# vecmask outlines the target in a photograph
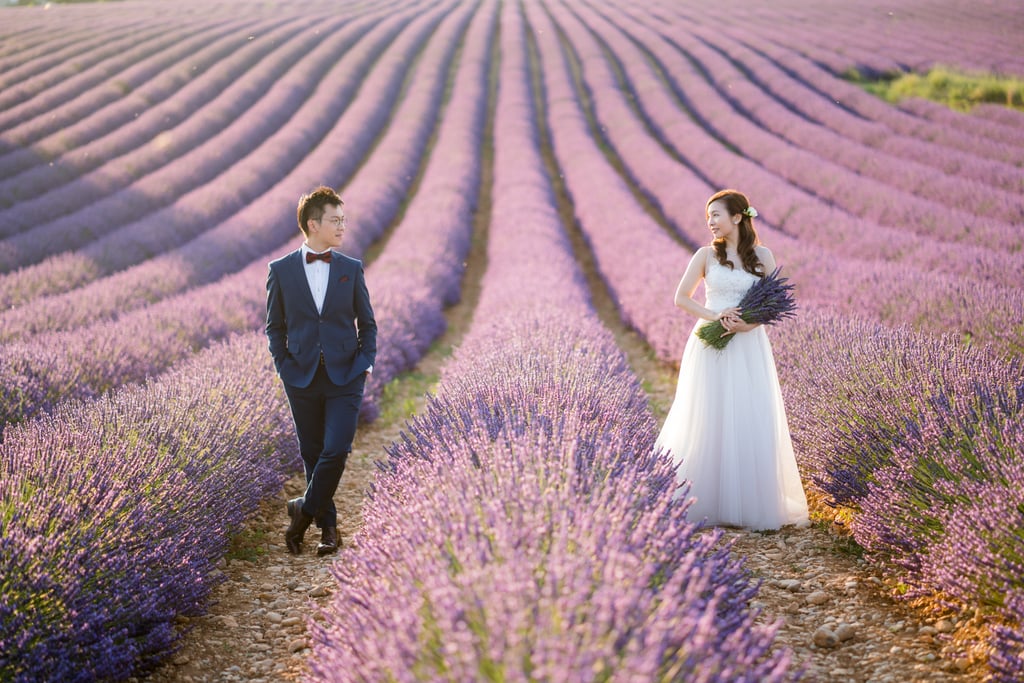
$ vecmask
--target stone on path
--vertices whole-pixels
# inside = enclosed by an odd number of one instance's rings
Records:
[[[806,600],[809,604],[816,605],[821,605],[829,601],[830,599],[829,595],[823,591],[815,591],[807,596]]]
[[[822,648],[831,648],[836,646],[839,641],[835,633],[825,626],[820,626],[814,633],[812,638],[815,645]]]

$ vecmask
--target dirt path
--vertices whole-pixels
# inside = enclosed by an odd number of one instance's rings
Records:
[[[747,567],[763,582],[756,605],[764,610],[763,621],[784,620],[775,642],[793,649],[796,661],[805,663],[810,680],[885,683],[928,681],[973,681],[983,679],[980,667],[966,658],[955,659],[941,656],[944,648],[955,654],[960,646],[946,643],[957,626],[954,621],[928,617],[888,598],[883,583],[876,573],[852,552],[853,545],[818,525],[802,529],[788,528],[774,535],[730,529],[725,537],[735,541],[734,550],[745,559]]]

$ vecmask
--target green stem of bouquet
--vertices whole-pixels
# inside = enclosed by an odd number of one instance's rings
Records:
[[[703,325],[697,329],[696,335],[706,344],[718,350],[723,350],[733,335],[725,335],[726,330],[720,321],[716,320]]]

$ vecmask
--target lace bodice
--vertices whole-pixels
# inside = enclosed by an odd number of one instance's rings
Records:
[[[717,312],[738,305],[744,295],[753,283],[760,278],[740,268],[731,269],[727,266],[721,265],[715,257],[710,256],[705,277],[706,307]]]

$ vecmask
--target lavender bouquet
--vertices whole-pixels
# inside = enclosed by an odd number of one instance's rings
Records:
[[[748,323],[773,324],[778,321],[795,315],[796,306],[792,293],[794,286],[785,278],[779,277],[780,268],[776,268],[773,272],[753,284],[744,295],[738,305],[741,319]],[[725,335],[726,331],[722,323],[716,320],[703,325],[695,333],[706,344],[721,351],[735,335]]]

